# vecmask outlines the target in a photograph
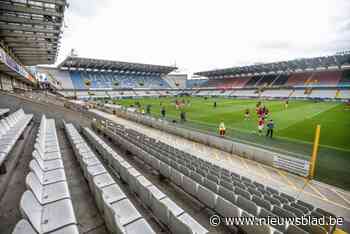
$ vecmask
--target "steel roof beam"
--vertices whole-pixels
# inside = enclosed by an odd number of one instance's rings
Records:
[[[0,24],[0,30],[12,31],[21,31],[25,32],[42,33],[59,34],[62,32],[60,30],[56,30],[44,28],[30,27],[28,27],[20,25],[2,24]],[[6,34],[6,32],[2,31],[1,32],[1,34]]]
[[[62,6],[66,5],[66,1],[64,0],[34,0],[32,1],[46,3],[57,5]]]
[[[58,41],[60,39],[56,36],[44,34],[34,34],[22,33],[8,32],[10,33],[1,34],[0,32],[0,38],[4,38],[4,40],[11,41],[15,41],[22,40],[20,41],[26,40],[23,38],[29,38],[33,40],[38,39],[50,39],[54,41]],[[8,39],[10,38],[16,38],[14,39]]]
[[[28,18],[24,17],[18,17],[10,15],[0,15],[0,22],[13,23],[27,24],[36,25],[53,26],[59,28],[62,26],[62,22],[54,22],[46,21],[35,19]]]
[[[34,14],[38,15],[49,16],[59,17],[62,18],[63,16],[63,11],[62,13],[49,10],[48,9],[48,8],[43,9],[33,8],[26,6],[10,4],[0,4],[0,10],[4,11],[15,12],[30,14]]]
[[[30,51],[34,50],[39,51],[56,50],[58,48],[57,46],[53,47],[37,46],[32,46],[34,45],[30,46],[26,45],[27,46],[13,46],[13,49],[12,49],[14,52],[19,51]]]

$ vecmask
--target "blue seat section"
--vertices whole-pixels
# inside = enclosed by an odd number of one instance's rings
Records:
[[[73,72],[70,72],[71,79],[74,87],[76,89],[82,89],[86,88],[86,85],[85,87],[84,82],[81,77],[80,72],[76,71],[71,71]]]
[[[107,72],[99,72],[77,71],[70,71],[71,80],[75,89],[84,89],[88,88],[97,89],[122,88],[170,88],[169,84],[165,80],[161,78],[159,74],[148,74],[142,75],[131,72],[127,73]],[[89,86],[86,85],[86,81],[91,81]]]
[[[186,82],[186,88],[194,88],[199,87],[209,81],[207,80],[209,79],[188,79]]]

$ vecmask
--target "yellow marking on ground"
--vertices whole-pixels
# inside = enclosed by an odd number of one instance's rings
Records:
[[[334,189],[329,189],[338,195],[340,197],[347,203],[350,204],[350,201],[346,198],[339,192]]]
[[[348,234],[348,233],[339,228],[335,228],[337,229],[332,233],[335,234]]]
[[[285,182],[286,180],[288,184],[293,188],[298,191],[298,189],[292,181],[288,179],[286,175],[284,175],[284,174],[281,170],[277,169],[275,169],[282,178],[284,178]]]
[[[308,183],[309,187],[318,194],[323,198],[321,199],[328,201],[329,199],[323,195],[320,191],[309,182]]]

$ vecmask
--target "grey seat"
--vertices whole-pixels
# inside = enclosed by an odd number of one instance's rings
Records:
[[[127,175],[127,181],[126,181],[129,185],[131,191],[135,193],[136,191],[136,179],[141,176],[142,176],[140,172],[134,168],[130,168],[126,171]]]
[[[135,178],[135,188],[132,188],[132,189],[143,201],[144,202],[149,202],[149,192],[148,187],[153,186],[153,184],[147,179],[143,176],[139,176]]]
[[[183,182],[183,175],[178,171],[174,169],[171,170],[171,174],[170,178],[172,181],[173,182],[177,185],[181,187]]]
[[[134,206],[128,199],[123,199],[111,204],[107,203],[104,203],[105,206],[104,211],[105,219],[107,228],[113,233],[126,233],[126,230],[140,232],[140,229],[144,228],[146,233],[153,233],[151,227],[146,223],[142,222],[141,224],[136,221],[142,220],[142,216]]]
[[[299,200],[295,202],[297,203],[296,204],[300,205],[307,208],[309,211],[313,211],[314,210],[314,206],[306,202]]]
[[[58,169],[62,169],[64,168],[62,159],[56,159],[48,160],[44,160],[36,150],[34,150],[32,154],[33,157],[37,162],[42,170],[45,171],[53,170]]]
[[[296,208],[286,204],[284,206],[283,204],[283,209],[284,209],[291,212],[296,216],[298,217],[302,217],[304,215],[303,211],[300,210]]]
[[[125,227],[125,233],[130,234],[141,234],[139,233],[146,234],[154,234],[156,233],[152,228],[147,222],[145,219],[140,219],[136,221]]]
[[[198,185],[198,189],[197,194],[198,199],[202,202],[207,206],[213,209],[214,208],[216,203],[216,199],[217,195],[208,189],[201,185]]]
[[[275,194],[271,195],[274,196],[272,197],[278,200],[282,203],[284,204],[288,204],[289,203],[288,199],[285,198]]]
[[[301,211],[305,214],[307,214],[309,211],[309,209],[301,205],[294,203],[292,203],[289,205],[295,208],[296,208]]]
[[[167,226],[168,226],[170,221],[169,210],[168,206],[164,203],[163,204],[162,200],[167,199],[166,197],[159,200],[158,199],[154,199],[152,202],[152,210],[155,215],[161,222]]]
[[[102,214],[103,212],[103,201],[102,197],[103,189],[109,186],[116,184],[116,183],[112,177],[107,173],[106,173],[94,177],[93,180],[94,185],[94,189],[93,193],[94,193],[97,206]]]
[[[163,176],[166,178],[170,178],[171,172],[171,167],[167,164],[163,162],[160,162],[160,172],[162,175]]]
[[[129,175],[128,169],[129,171],[132,167],[128,162],[124,161],[120,163],[120,169],[119,174],[122,180],[126,183],[128,183],[128,179]]]
[[[289,211],[277,206],[274,206],[272,210],[273,213],[280,217],[284,217],[285,218],[289,217],[292,218],[296,217],[296,215]]]
[[[241,213],[241,210],[236,205],[231,202],[220,196],[218,196],[217,201],[215,208],[215,209],[221,216],[226,217],[240,217]]]
[[[251,194],[247,191],[237,187],[234,188],[234,193],[238,195],[242,196],[249,200],[251,199]]]
[[[264,199],[268,201],[273,205],[277,206],[281,206],[281,202],[275,198],[271,197],[267,195],[264,195]]]
[[[37,233],[32,226],[27,220],[23,219],[21,219],[16,225],[13,231],[12,230],[12,234],[37,234]],[[63,227],[56,231],[50,232],[50,234],[79,234],[79,231],[77,225],[68,225],[70,226]]]
[[[206,229],[195,220],[189,214],[185,213],[177,217],[177,219],[188,227],[191,231],[190,233],[200,234],[204,234],[208,233],[208,230]],[[173,224],[177,224],[175,223],[177,222],[173,223],[171,219],[170,223],[170,229],[174,230]],[[172,219],[173,217],[171,214],[170,217]],[[176,227],[175,230],[179,228],[177,227]],[[178,233],[180,232],[176,232],[174,233]]]
[[[218,185],[214,182],[213,181],[206,178],[204,178],[204,185],[207,189],[208,188],[215,193],[219,192],[218,191]]]
[[[236,201],[236,195],[232,192],[234,191],[231,191],[225,188],[226,187],[219,186],[218,193],[221,196],[227,200],[233,203],[237,202]]]
[[[191,173],[191,176],[193,180],[200,184],[204,183],[203,182],[203,177],[199,174],[195,172]]]
[[[150,161],[152,163],[150,163],[151,165],[154,169],[159,171],[160,169],[160,161],[154,157],[150,156],[149,157]]]
[[[85,179],[86,178],[88,178],[87,168],[92,166],[101,165],[101,163],[97,157],[95,156],[96,157],[91,157],[82,159],[82,167]]]
[[[45,186],[41,185],[38,179],[34,173],[30,172],[26,177],[26,187],[30,190],[31,190],[40,204],[43,205],[60,200],[70,198],[70,195],[67,183],[64,181],[46,185]]]
[[[278,190],[272,188],[267,186],[266,188],[266,192],[267,191],[270,193],[279,195],[277,194],[279,194]]]
[[[281,193],[280,196],[286,199],[290,202],[294,202],[295,200],[295,198],[287,194],[283,193]]]
[[[271,211],[272,207],[271,203],[268,201],[254,195],[253,194],[252,200],[256,205],[264,208],[269,211]]]
[[[87,178],[89,186],[91,191],[93,191],[93,178],[96,176],[107,173],[107,171],[103,165],[101,164],[96,164],[98,165],[88,166],[86,170],[87,172]]]
[[[190,178],[186,176],[183,176],[183,184],[182,188],[188,193],[194,196],[196,196],[198,188],[198,183],[193,180]]]
[[[234,188],[232,182],[229,182],[225,180],[221,180],[220,183],[221,186],[223,186],[228,189],[233,191]]]
[[[249,193],[252,195],[259,197],[263,197],[263,194],[259,191],[255,189],[249,188],[248,189]]]
[[[185,224],[185,223],[178,219],[179,218],[172,213],[170,213],[169,216],[170,224],[169,222],[169,227],[172,233],[190,234],[192,234],[193,233],[189,226]]]
[[[35,160],[31,160],[29,166],[32,172],[35,174],[42,185],[46,185],[62,181],[66,181],[66,177],[65,174],[64,169],[58,169],[45,172],[41,170],[40,166],[38,164]]]
[[[258,215],[258,208],[255,204],[255,203],[247,199],[246,198],[239,195],[237,198],[236,205],[245,211],[251,214],[251,215],[256,216]]]
[[[239,226],[247,233],[262,234],[270,234],[272,230],[269,225],[265,224],[261,225],[254,224],[256,225],[249,224],[243,225],[245,224]],[[248,217],[253,218],[254,216],[244,211],[242,213],[243,218],[244,217]]]
[[[77,224],[75,216],[73,207],[70,199],[65,199],[61,200],[41,206],[39,202],[36,199],[32,192],[26,190],[21,197],[20,206],[21,214],[28,219],[33,226],[35,231],[41,233],[48,233],[54,231],[72,224]]]
[[[278,216],[269,211],[265,210],[267,209],[262,208],[261,209],[258,216],[259,218],[263,218],[274,217],[276,219],[278,219]],[[287,224],[285,223],[280,225],[279,226],[277,222],[276,225],[271,225],[275,228],[280,231],[284,233],[286,229]]]

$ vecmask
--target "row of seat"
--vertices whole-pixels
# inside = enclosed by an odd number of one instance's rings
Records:
[[[156,144],[152,144],[156,149],[160,144],[162,149],[168,149],[168,152],[162,152],[167,158],[171,158],[174,160],[169,162],[173,168],[177,168],[186,175],[192,177],[196,182],[205,186],[215,193],[219,192],[225,195],[227,199],[232,199],[232,194],[239,195],[255,203],[256,206],[264,208],[276,216],[285,217],[293,217],[310,216],[318,218],[323,216],[327,217],[331,216],[336,217],[332,214],[319,208],[315,209],[312,205],[294,198],[293,197],[266,186],[266,187],[259,183],[252,181],[246,177],[240,176],[235,173],[231,173],[232,177],[231,184],[226,183],[226,187],[228,191],[220,186],[218,183],[218,177],[209,174],[208,177],[202,176],[194,171],[191,167],[187,168],[181,165],[181,162],[185,161],[181,156],[182,152],[176,149],[177,153],[175,157],[173,153],[175,148],[168,146],[164,147],[165,143],[160,143]],[[141,147],[148,146],[147,149],[151,149],[149,140],[143,141],[141,135],[143,134],[139,134],[130,138],[130,140],[137,144],[141,143]],[[324,227],[314,226],[303,226],[301,227],[311,233],[316,231],[325,232]],[[276,228],[285,232],[287,225],[279,226]],[[217,165],[212,165],[213,169],[211,173],[215,175],[214,170],[220,170]],[[219,183],[224,184],[228,181],[224,180]],[[213,177],[216,178],[215,182],[211,180]],[[126,131],[130,134],[129,132],[135,132],[134,130]],[[331,227],[325,226],[328,230]],[[162,158],[162,154],[157,156]],[[148,139],[144,135],[143,138]],[[242,183],[237,179],[241,179]],[[178,161],[178,154],[180,159]],[[163,160],[167,161],[165,157]]]
[[[282,194],[271,188],[269,190],[275,198],[268,200],[268,195],[259,196],[250,193],[259,190],[251,188],[248,190],[233,186],[230,188],[215,183],[197,173],[185,164],[183,160],[176,160],[178,155],[173,153],[176,151],[169,152],[164,150],[163,143],[158,142],[154,139],[145,141],[141,138],[148,138],[145,136],[141,137],[142,134],[135,134],[134,130],[125,129],[120,125],[106,132],[110,134],[116,133],[120,140],[126,145],[129,150],[135,148],[135,145],[139,147],[134,151],[144,151],[144,160],[155,168],[166,177],[172,180],[186,191],[202,200],[211,208],[215,210],[220,214],[221,207],[216,206],[221,204],[220,200],[224,199],[232,205],[235,206],[234,210],[241,210],[235,214],[242,214],[243,211],[248,212],[252,215],[258,217],[272,216],[277,217],[295,217],[305,215],[299,212],[299,207],[309,209],[309,211],[303,211],[309,215],[318,216],[328,216],[328,214],[319,214],[320,209],[313,210],[313,206],[308,206],[308,204],[301,201],[295,201],[288,195],[284,198],[279,196]],[[302,233],[319,231],[319,233],[325,231],[322,227],[316,226],[302,226],[301,228],[286,224],[278,226],[277,224],[274,228],[282,232],[290,232],[290,230],[299,231],[293,233]],[[286,199],[288,204],[283,205],[279,204],[268,204],[275,200],[280,201],[276,198]],[[246,178],[245,183],[255,184],[258,188],[262,186]],[[270,233],[272,230],[264,229],[259,229],[259,233]],[[242,180],[245,177],[238,177]],[[173,172],[178,171],[179,173]]]
[[[23,109],[20,109],[15,112],[7,117],[0,120],[0,173],[6,173],[5,163],[4,163],[12,149],[13,149],[17,141],[23,133],[25,129],[32,119],[34,115],[24,113]]]
[[[92,144],[101,155],[111,168],[113,168],[120,176],[123,181],[128,184],[132,192],[136,194],[140,198],[147,208],[149,208],[156,217],[174,233],[193,234],[191,233],[203,234],[208,232],[208,230],[198,223],[192,216],[187,213],[173,201],[148,180],[138,171],[120,157],[101,139],[89,128],[84,128],[84,133]]]
[[[291,205],[300,210],[303,214],[308,214],[315,213],[316,216],[321,215],[336,217],[335,215],[323,210],[303,201],[297,200],[293,197],[270,187],[257,182],[221,167],[199,158],[179,150],[162,142],[156,142],[156,140],[148,137],[133,130],[127,129],[128,134],[134,135],[129,139],[138,145],[150,145],[150,143],[159,151],[160,151],[168,157],[172,158],[176,163],[169,162],[174,167],[178,167],[184,174],[188,174],[190,170],[193,171],[193,176],[197,182],[202,182],[203,179],[207,179],[211,181],[211,184],[215,183],[218,185],[222,185],[232,191],[236,186],[240,189],[246,190],[246,194],[243,191],[242,195],[249,199],[253,196],[264,198],[271,202],[271,205],[276,205],[280,206],[285,205]],[[185,165],[185,167],[178,166],[180,163]]]
[[[17,224],[13,232],[15,234],[42,233],[63,234],[78,234],[79,232],[66,177],[58,140],[55,123],[54,119],[47,119],[43,114],[34,147],[34,150],[32,154],[33,158],[29,164],[30,171],[26,177],[26,186],[27,190],[23,193],[20,203],[20,211],[23,217]]]
[[[10,109],[6,108],[2,109],[0,109],[0,118],[2,118],[2,116],[7,115],[5,114],[9,113]]]
[[[65,124],[65,129],[78,161],[82,169],[84,175],[88,182],[91,191],[95,198],[98,209],[104,216],[106,225],[111,233],[121,233],[136,234],[141,233],[150,234],[155,233],[152,228],[128,198],[107,170],[96,156],[76,129],[72,124]]]

